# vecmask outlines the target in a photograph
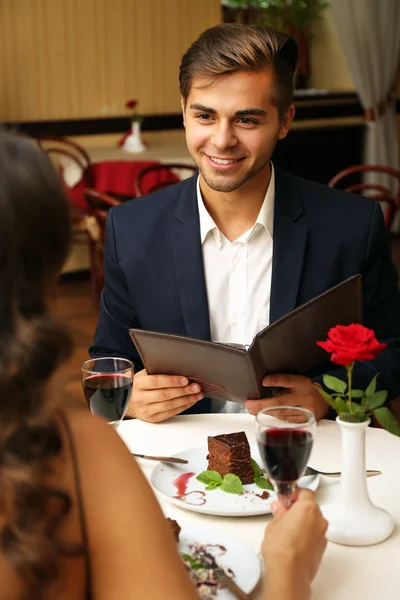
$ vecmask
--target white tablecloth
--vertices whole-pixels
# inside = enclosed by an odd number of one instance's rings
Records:
[[[400,439],[382,430],[367,428],[367,468],[381,470],[383,475],[367,479],[371,499],[391,513],[396,523],[395,531],[389,539],[378,545],[366,547],[348,547],[329,543],[319,572],[313,586],[313,600],[399,600],[400,593]],[[162,424],[149,424],[138,420],[126,421],[120,425],[119,434],[131,450],[141,454],[170,455],[181,450],[207,444],[207,436],[244,430],[251,444],[255,444],[254,417],[246,414],[180,415]],[[160,503],[165,514],[179,522],[190,522],[221,530],[238,538],[258,553],[265,529],[272,516],[230,518],[205,515],[181,509],[159,496]],[[316,468],[327,471],[340,470],[340,430],[335,422],[321,421],[318,426],[313,452],[309,463]],[[322,477],[317,497],[320,504],[335,499],[340,482]],[[138,460],[144,473],[148,479],[155,464],[151,461]]]
[[[186,145],[184,131],[171,131],[167,132],[153,132],[143,133],[142,136],[147,145],[146,150],[140,153],[130,153],[115,145],[91,147],[86,148],[92,163],[107,161],[133,160],[144,161],[177,162],[187,164],[193,164]]]

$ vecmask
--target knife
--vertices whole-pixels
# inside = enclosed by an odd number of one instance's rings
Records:
[[[138,458],[157,461],[162,462],[180,464],[187,464],[188,460],[183,459],[176,457],[157,456],[153,456],[141,454],[134,453],[132,452],[131,454]]]

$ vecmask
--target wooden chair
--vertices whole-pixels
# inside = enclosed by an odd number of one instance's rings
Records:
[[[134,191],[136,196],[140,196],[148,194],[163,188],[174,183],[176,183],[183,179],[182,175],[182,171],[193,174],[197,171],[197,167],[193,165],[181,163],[163,163],[149,166],[142,169],[138,175],[134,183]]]
[[[79,220],[79,216],[83,217],[87,210],[87,206],[84,197],[84,189],[87,187],[93,187],[93,177],[91,161],[89,156],[85,149],[68,138],[53,136],[40,136],[36,140],[40,148],[47,153],[50,158],[62,177],[66,192],[71,204],[72,214],[75,221]],[[72,170],[72,181],[69,181],[67,175],[71,174]]]
[[[355,165],[341,171],[331,179],[328,185],[331,187],[339,187],[345,191],[353,193],[368,192],[368,197],[372,198],[386,205],[384,208],[385,224],[390,231],[395,217],[400,205],[400,171],[389,167],[378,165]],[[383,173],[389,176],[393,177],[397,180],[395,193],[383,184],[379,183],[371,183],[363,182],[355,183],[345,186],[341,180],[353,175],[363,173]],[[336,185],[341,182],[340,186]]]
[[[73,227],[73,241],[79,243],[87,243],[86,235],[82,236],[82,223],[87,213],[87,206],[83,194],[85,187],[93,187],[93,178],[91,162],[87,152],[79,145],[67,138],[54,136],[40,136],[36,140],[39,147],[47,154],[59,173],[63,182],[67,196],[70,202],[71,214],[71,219]],[[71,168],[75,176],[73,185],[69,185],[68,180],[65,179],[65,175],[69,172]]]
[[[85,225],[88,236],[89,242],[90,277],[93,302],[98,310],[100,305],[100,297],[104,284],[104,258],[105,228],[108,212],[111,207],[121,204],[121,202],[106,194],[98,192],[94,189],[86,188],[84,191],[84,197],[87,204],[87,209],[88,213],[85,219]]]
[[[47,154],[61,177],[70,206],[70,215],[72,226],[72,241],[73,245],[86,246],[90,256],[90,250],[87,229],[86,231],[85,219],[88,213],[87,205],[84,198],[84,188],[93,186],[93,178],[91,161],[86,151],[80,146],[67,138],[54,136],[40,136],[35,140],[41,150]],[[64,176],[71,171],[75,178],[74,184],[69,184],[68,180]]]

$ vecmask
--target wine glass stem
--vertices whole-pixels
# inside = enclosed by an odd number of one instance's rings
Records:
[[[295,500],[297,496],[296,489],[297,491],[297,482],[296,481],[292,482],[274,482],[275,491],[276,491],[279,502],[286,508],[289,508]]]

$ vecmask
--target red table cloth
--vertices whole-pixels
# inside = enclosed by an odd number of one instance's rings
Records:
[[[105,161],[92,164],[93,188],[98,191],[104,193],[115,194],[128,197],[135,197],[134,186],[134,182],[142,169],[147,166],[161,164],[156,161]],[[146,184],[149,188],[156,184],[163,182],[174,183],[178,182],[179,178],[173,173],[166,169],[147,174],[146,177]],[[73,206],[82,209],[87,209],[83,194],[84,187],[87,187],[84,181],[80,181],[75,186],[66,188],[68,196]]]

